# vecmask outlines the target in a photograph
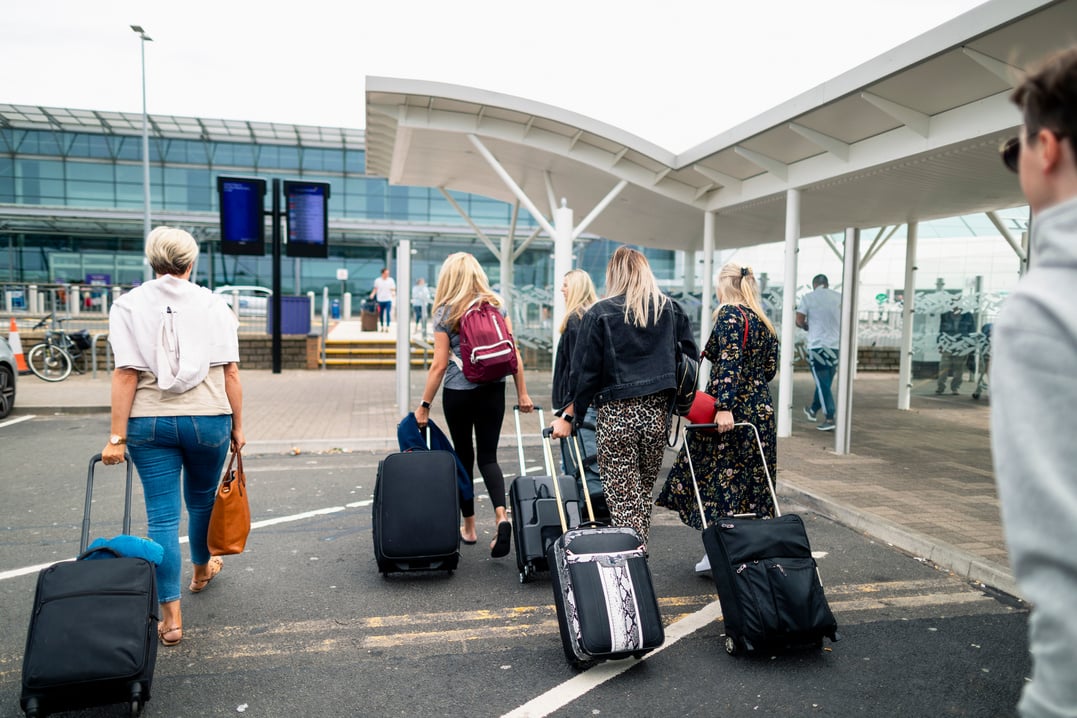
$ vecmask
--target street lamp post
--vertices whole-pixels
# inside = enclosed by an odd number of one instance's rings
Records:
[[[150,178],[149,161],[148,122],[146,94],[145,43],[152,40],[140,25],[130,25],[131,29],[140,36],[141,56],[142,108],[142,147],[144,210],[143,225],[144,229],[143,240],[149,235],[151,222],[150,217]],[[147,263],[145,271],[146,279],[152,279],[152,271]]]

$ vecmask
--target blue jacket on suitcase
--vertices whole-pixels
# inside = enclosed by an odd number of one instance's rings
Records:
[[[457,470],[457,479],[461,500],[469,500],[474,498],[474,489],[472,481],[466,469],[455,452],[450,440],[440,429],[432,419],[428,419],[428,425],[430,436],[430,446],[428,447],[423,432],[419,427],[414,413],[410,413],[398,424],[397,431],[399,448],[401,452],[417,450],[444,450],[452,453],[456,462]]]

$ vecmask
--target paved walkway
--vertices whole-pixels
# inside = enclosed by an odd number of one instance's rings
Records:
[[[1015,595],[1016,589],[1006,556],[991,463],[986,399],[976,402],[965,396],[934,396],[932,379],[918,382],[909,412],[896,410],[897,375],[860,372],[854,386],[852,455],[834,455],[834,434],[817,431],[798,408],[811,396],[810,374],[796,374],[793,436],[779,440],[778,489],[780,497],[812,509],[961,575]],[[386,452],[396,448],[395,374],[390,371],[295,371],[275,375],[268,371],[243,371],[245,431],[252,451],[264,453],[340,450]],[[94,413],[108,411],[109,380],[103,371],[96,380],[85,374],[51,385],[32,376],[19,377],[15,416],[30,413]],[[550,392],[550,372],[528,372],[528,388],[534,402],[547,405]],[[410,378],[413,403],[417,403],[426,372],[413,371]],[[505,436],[513,436],[511,411],[506,415]],[[444,426],[437,401],[432,416]],[[526,416],[528,433],[538,420]],[[103,418],[102,435],[108,432]]]

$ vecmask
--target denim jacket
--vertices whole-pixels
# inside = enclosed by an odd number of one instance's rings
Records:
[[[650,395],[675,388],[675,346],[679,343],[685,353],[698,359],[699,353],[687,315],[677,302],[670,299],[657,321],[645,327],[638,327],[625,321],[624,314],[625,301],[622,295],[599,300],[583,317],[573,353],[571,379],[575,416],[582,417],[590,405],[600,406],[610,401]]]

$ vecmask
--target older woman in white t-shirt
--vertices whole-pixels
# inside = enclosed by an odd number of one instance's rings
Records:
[[[180,604],[181,556],[179,542],[181,499],[186,503],[193,576],[188,588],[193,594],[203,591],[222,568],[221,558],[209,556],[206,537],[218,481],[230,446],[238,451],[245,443],[242,427],[242,392],[238,371],[238,322],[222,297],[189,281],[199,249],[193,237],[183,230],[162,226],[153,230],[147,238],[146,256],[157,277],[120,297],[109,312],[109,339],[117,365],[112,378],[111,435],[101,454],[104,464],[123,462],[125,445],[140,475],[146,503],[149,537],[164,547],[164,558],[156,570],[161,614],[158,632],[162,645],[177,645],[183,636]]]

